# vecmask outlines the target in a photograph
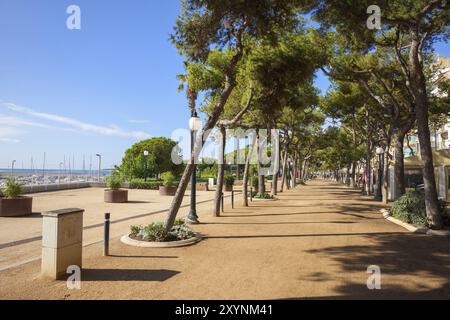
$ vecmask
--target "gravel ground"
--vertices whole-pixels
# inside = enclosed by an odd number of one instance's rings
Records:
[[[122,244],[117,237],[111,241],[111,257],[102,257],[102,244],[87,246],[84,250],[82,290],[68,290],[65,281],[50,281],[39,278],[40,262],[36,261],[20,267],[0,272],[0,299],[297,299],[308,298],[343,299],[450,298],[450,244],[447,238],[413,234],[385,220],[379,212],[380,205],[354,191],[327,181],[317,180],[278,195],[279,201],[253,202],[249,208],[236,206],[234,210],[227,206],[222,217],[212,218],[210,206],[200,208],[201,225],[193,227],[205,236],[204,240],[194,246],[169,249],[150,249],[130,247]],[[381,272],[381,290],[367,290],[367,268],[372,265],[380,266]]]

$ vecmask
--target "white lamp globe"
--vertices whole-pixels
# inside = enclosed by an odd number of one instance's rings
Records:
[[[149,155],[149,151],[148,150],[144,150],[144,156],[148,157],[147,156]]]
[[[377,155],[382,155],[384,153],[384,149],[380,147],[377,147],[376,152]]]
[[[189,121],[189,127],[192,131],[196,131],[200,129],[201,125],[201,119],[197,117],[191,117]]]

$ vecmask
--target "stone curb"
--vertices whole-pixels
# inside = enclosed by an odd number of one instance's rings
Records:
[[[263,199],[257,198],[253,198],[252,201],[276,201],[280,199],[277,198]],[[250,197],[247,198],[250,200]]]
[[[406,229],[411,232],[431,235],[444,236],[450,236],[450,231],[442,230],[434,230],[424,227],[417,227],[411,224],[407,223],[404,222],[398,219],[391,216],[390,212],[386,209],[381,209],[380,211],[385,219]]]
[[[121,237],[121,242],[128,245],[137,247],[154,248],[171,248],[182,247],[192,245],[202,240],[202,237],[198,234],[196,232],[195,236],[189,239],[182,240],[178,241],[164,242],[155,242],[141,241],[133,239],[130,238],[128,234]]]

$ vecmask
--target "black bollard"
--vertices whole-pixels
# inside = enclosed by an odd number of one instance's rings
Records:
[[[104,251],[103,255],[105,256],[109,256],[109,244],[110,226],[110,213],[105,213],[104,228]]]
[[[253,189],[251,186],[250,191],[250,200],[252,203],[253,197]]]
[[[231,193],[231,204],[233,210],[234,208],[234,190],[232,190]]]
[[[221,203],[221,207],[223,213],[224,211],[224,193],[222,192]]]

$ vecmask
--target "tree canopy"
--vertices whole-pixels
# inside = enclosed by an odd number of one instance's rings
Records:
[[[175,147],[176,151],[177,143],[169,138],[159,137],[141,141],[135,144],[126,151],[119,169],[122,174],[128,179],[139,178],[144,178],[145,161],[147,164],[148,176],[158,177],[161,173],[169,171],[178,176],[184,168],[183,165],[177,165],[172,162],[172,153]],[[149,153],[148,157],[144,157],[144,151],[148,151]]]

